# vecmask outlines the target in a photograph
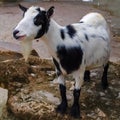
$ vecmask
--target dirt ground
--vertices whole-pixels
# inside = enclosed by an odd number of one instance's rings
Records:
[[[22,57],[19,53],[21,48],[18,41],[14,40],[12,36],[12,32],[14,28],[22,17],[22,12],[18,8],[16,4],[12,5],[3,5],[0,7],[0,86],[9,89],[9,97],[7,107],[7,112],[5,111],[1,119],[2,120],[62,120],[74,120],[68,114],[62,115],[57,114],[54,109],[60,101],[60,97],[58,88],[58,84],[53,80],[56,76],[54,70],[53,63],[49,60],[42,60],[35,56],[30,57],[28,63],[25,63]],[[120,59],[120,36],[112,31],[112,39],[111,44],[112,48],[111,57],[112,61],[110,67],[108,75],[109,83],[109,87],[107,91],[103,91],[100,85],[100,70],[95,70],[91,72],[91,81],[88,83],[84,83],[82,90],[80,102],[81,108],[81,120],[120,120],[120,62],[115,61]],[[115,17],[109,14],[109,12],[99,10],[91,6],[77,2],[47,2],[31,3],[27,3],[23,2],[22,4],[26,6],[36,5],[44,7],[47,9],[54,4],[55,8],[55,14],[53,17],[59,24],[64,25],[79,21],[82,16],[89,12],[95,11],[99,12],[103,14],[107,20],[110,26],[112,26],[111,17]],[[39,40],[39,42],[35,41],[34,40],[33,47],[38,53],[41,58],[50,58],[49,52],[48,52],[46,47],[43,41]],[[67,97],[69,102],[69,106],[71,106],[73,97],[71,87],[74,83],[70,75],[66,78],[67,88]],[[15,53],[11,52],[1,52],[2,51],[7,51],[10,50],[15,51]],[[69,114],[69,108],[67,112]]]
[[[73,88],[74,82],[71,76],[66,77],[67,92],[67,96],[69,107],[67,113],[64,115],[57,114],[55,111],[56,106],[60,103],[60,98],[58,86],[56,80],[53,81],[56,77],[54,69],[53,64],[50,60],[44,60],[37,58],[39,57],[31,56],[29,59],[27,63],[25,63],[20,54],[16,53],[6,52],[0,52],[0,86],[1,86],[8,89],[9,91],[9,97],[7,107],[7,111],[4,112],[2,117],[1,120],[62,120],[74,120],[69,114],[70,106],[72,105],[73,99]],[[84,82],[84,84],[82,88],[80,100],[81,112],[81,120],[119,120],[120,118],[120,82],[119,80],[120,76],[120,64],[118,64],[110,63],[110,68],[108,74],[109,87],[105,92],[102,88],[100,82],[101,76],[100,72],[101,73],[100,69],[97,69],[93,71],[91,71],[91,81],[89,82]]]

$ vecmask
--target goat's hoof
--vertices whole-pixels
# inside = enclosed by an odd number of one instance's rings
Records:
[[[75,118],[80,118],[80,109],[79,105],[73,105],[70,112],[70,115]]]
[[[90,82],[90,76],[88,75],[84,75],[84,81],[86,82]]]
[[[102,84],[103,91],[104,89],[105,91],[108,87],[108,83],[104,84],[106,83]]]
[[[84,78],[85,83],[86,82],[90,82],[90,78]]]
[[[65,103],[61,103],[61,104],[57,106],[56,111],[57,112],[61,114],[65,114],[67,109],[67,103],[63,102]]]
[[[103,79],[101,84],[104,91],[105,90],[109,87],[107,86],[109,86],[107,80]]]

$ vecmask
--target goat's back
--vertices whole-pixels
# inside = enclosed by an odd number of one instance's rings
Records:
[[[106,21],[102,15],[98,13],[94,12],[92,13],[90,13],[84,16],[80,21],[81,22],[83,22],[89,25],[92,25],[96,27],[101,26],[102,26],[106,27],[107,25]]]

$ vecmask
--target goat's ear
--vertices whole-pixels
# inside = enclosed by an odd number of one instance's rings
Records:
[[[24,12],[26,12],[28,8],[25,7],[20,4],[19,3],[19,8]]]
[[[52,6],[48,9],[47,14],[48,19],[49,18],[53,15],[54,11],[54,8],[56,7]]]

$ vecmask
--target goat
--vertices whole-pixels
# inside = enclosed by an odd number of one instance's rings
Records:
[[[46,44],[51,55],[53,59],[53,61],[56,67],[56,71],[58,78],[60,92],[61,98],[61,102],[56,109],[56,111],[63,114],[66,113],[67,108],[68,106],[66,94],[66,89],[64,75],[69,74],[71,74],[75,80],[75,86],[73,92],[74,99],[70,114],[75,118],[79,118],[80,116],[80,110],[79,99],[80,95],[81,87],[83,83],[83,79],[88,80],[90,80],[90,70],[100,66],[102,66],[104,70],[103,73],[101,83],[104,90],[108,87],[107,74],[109,66],[108,59],[109,61],[110,51],[110,35],[108,26],[106,21],[102,15],[98,13],[90,13],[83,17],[79,22],[65,26],[61,26],[53,20],[52,16],[54,12],[54,8],[53,6],[46,10],[45,9],[41,7],[33,6],[29,8],[27,8],[21,5],[19,5],[20,8],[23,12],[23,18],[18,24],[13,32],[13,36],[18,40],[22,41],[22,44],[24,44],[24,47],[27,51],[27,55],[29,55],[29,51],[31,50],[31,43],[33,39],[35,39],[42,38],[42,39]]]

